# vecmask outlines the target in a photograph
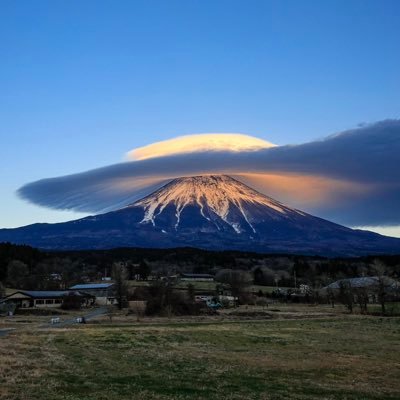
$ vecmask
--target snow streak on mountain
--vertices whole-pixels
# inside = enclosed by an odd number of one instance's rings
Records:
[[[219,218],[233,228],[237,234],[250,230],[257,233],[252,223],[257,223],[257,211],[260,207],[264,207],[265,215],[276,220],[287,218],[294,214],[305,215],[302,212],[288,208],[274,199],[265,196],[229,176],[201,176],[176,179],[170,183],[144,199],[135,203],[132,207],[143,207],[145,211],[144,217],[141,223],[151,222],[156,227],[157,216],[161,220],[162,212],[170,207],[175,208],[176,223],[174,228],[178,231],[182,213],[186,207],[197,207],[202,217],[213,224],[219,229]]]

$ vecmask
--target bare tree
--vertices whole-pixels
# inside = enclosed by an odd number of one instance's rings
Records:
[[[190,302],[194,302],[195,300],[195,288],[193,284],[188,284],[187,287],[187,295],[188,299]]]
[[[5,289],[5,287],[1,281],[0,284],[0,298],[4,297],[6,292]]]
[[[330,288],[328,288],[327,291],[327,296],[328,300],[330,303],[332,308],[336,307],[335,306],[335,296],[334,291]]]
[[[268,307],[269,305],[268,300],[264,297],[258,297],[256,300],[256,304],[257,306],[261,306],[264,311],[265,307]]]
[[[355,289],[355,294],[356,300],[360,308],[360,312],[363,314],[367,313],[367,306],[369,298],[369,294],[367,288],[363,287],[360,287]]]
[[[121,310],[125,306],[127,302],[128,290],[128,283],[127,281],[128,277],[128,273],[126,267],[123,263],[118,262],[113,264],[112,269],[112,277],[114,281],[115,285],[115,289],[116,297],[118,304],[118,308]]]
[[[353,311],[353,306],[354,300],[353,293],[353,289],[349,281],[343,280],[339,282],[339,288],[340,292],[339,293],[339,298],[343,305],[344,304],[351,314]]]
[[[139,265],[137,272],[141,280],[147,280],[151,272],[151,266],[144,260],[142,260]]]
[[[136,315],[138,323],[145,314],[147,301],[136,300],[134,301],[130,301],[129,304],[130,307]]]
[[[107,307],[107,311],[106,313],[110,321],[111,324],[112,322],[115,311],[115,309],[113,305],[108,305]]]
[[[240,299],[244,294],[246,286],[247,288],[251,284],[252,278],[250,274],[246,271],[238,270],[225,269],[218,272],[216,276],[216,280],[224,284],[228,285],[232,295],[236,298]]]
[[[381,307],[381,311],[382,315],[384,315],[386,310],[385,311],[386,296],[387,298],[386,287],[386,282],[385,282],[387,278],[385,275],[386,270],[386,266],[381,260],[377,259],[375,259],[371,265],[372,269],[376,275],[378,280],[377,288],[377,292],[378,302],[380,303]]]

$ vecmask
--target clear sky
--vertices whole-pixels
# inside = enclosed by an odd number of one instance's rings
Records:
[[[78,215],[49,210],[30,205],[16,197],[15,190],[27,182],[43,178],[68,174],[121,161],[123,154],[135,147],[189,133],[214,132],[238,132],[250,134],[277,144],[301,143],[354,127],[360,123],[400,117],[400,1],[379,0],[273,1],[205,1],[99,1],[23,1],[3,0],[0,4],[0,199],[0,227],[12,227],[40,221],[54,222],[69,219]]]

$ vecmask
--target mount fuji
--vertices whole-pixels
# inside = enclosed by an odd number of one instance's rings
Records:
[[[280,253],[311,254],[333,256],[357,256],[371,254],[387,254],[400,253],[400,239],[382,236],[371,232],[351,229],[308,214],[299,210],[291,208],[254,190],[242,183],[226,175],[186,177],[175,179],[148,196],[119,210],[64,223],[48,224],[36,224],[14,229],[0,229],[0,240],[47,249],[62,250],[95,249],[105,249],[117,247],[141,247],[166,248],[187,246],[215,250],[233,250]]]

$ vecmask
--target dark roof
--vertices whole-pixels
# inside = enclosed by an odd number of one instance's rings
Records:
[[[70,289],[75,290],[79,290],[98,289],[106,289],[114,285],[114,283],[92,283],[90,284],[78,284],[71,287],[70,288]]]
[[[191,273],[182,273],[181,275],[182,277],[191,278],[214,278],[214,276],[210,274],[205,274],[199,273],[201,274]]]
[[[68,295],[83,296],[88,296],[87,294],[76,291],[67,290],[65,291],[41,291],[23,290],[19,290],[7,296],[2,299],[3,301],[12,296],[18,293],[20,293],[24,295],[32,298],[41,299],[60,298],[64,297]]]
[[[21,293],[27,296],[34,298],[54,298],[67,296],[66,295],[70,292],[66,291],[37,291],[23,290],[20,290],[6,297],[9,297],[17,293]]]

